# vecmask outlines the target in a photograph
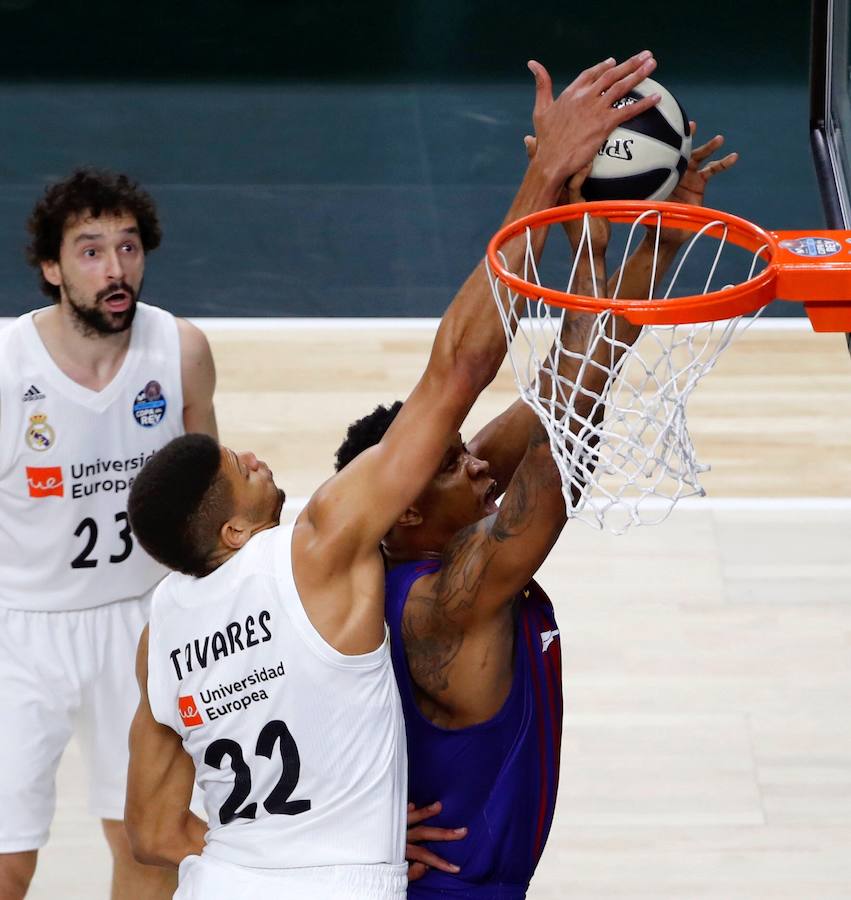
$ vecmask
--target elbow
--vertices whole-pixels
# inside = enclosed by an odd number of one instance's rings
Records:
[[[506,354],[506,345],[504,341],[489,347],[483,347],[474,353],[456,357],[454,361],[454,369],[459,380],[470,387],[477,397],[494,379]]]
[[[136,862],[146,865],[157,865],[160,861],[156,842],[151,834],[142,829],[131,826],[129,820],[125,820],[125,827],[127,832],[131,853]]]
[[[134,814],[128,809],[125,813],[125,828],[132,856],[138,863],[146,865],[163,866],[173,865],[170,859],[169,848],[170,843],[155,824],[140,814]]]
[[[442,379],[448,395],[471,406],[482,392],[494,379],[505,352],[498,354],[479,353],[473,356],[456,356],[446,364]]]

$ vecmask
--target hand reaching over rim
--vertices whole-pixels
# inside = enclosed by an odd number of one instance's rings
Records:
[[[707,184],[715,175],[731,168],[738,160],[738,153],[729,153],[719,159],[703,163],[724,144],[724,135],[717,134],[707,142],[692,150],[688,166],[678,184],[668,199],[669,202],[677,202],[702,207],[704,203],[704,196]],[[679,246],[692,237],[693,231],[671,228],[662,228],[660,234],[660,242],[673,246]],[[696,132],[696,122],[690,121],[690,132],[693,139]]]
[[[527,64],[534,77],[536,89],[533,122],[537,144],[536,164],[549,176],[565,181],[590,162],[611,131],[625,121],[657,104],[661,95],[654,93],[631,104],[616,107],[616,103],[653,72],[657,64],[651,52],[646,50],[619,64],[611,57],[584,71],[555,98],[551,78],[542,63],[532,60]]]

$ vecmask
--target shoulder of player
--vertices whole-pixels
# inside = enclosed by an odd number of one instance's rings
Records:
[[[481,586],[493,551],[489,535],[490,527],[488,518],[459,531],[442,553],[440,570],[417,579],[409,591],[403,614],[403,624],[409,635],[416,634],[423,636],[428,633],[465,632],[475,627],[477,621],[476,610]]]
[[[35,313],[43,311],[39,309],[37,309],[6,321],[0,327],[0,347],[4,348],[17,346],[21,338],[22,333],[27,329],[32,328],[32,320]],[[45,307],[44,310],[52,309],[54,307]]]
[[[198,364],[206,361],[211,355],[209,342],[203,330],[185,318],[175,317],[181,349],[181,359],[183,363]]]
[[[361,544],[359,523],[367,523],[375,511],[371,488],[373,475],[382,462],[383,447],[379,444],[365,450],[343,469],[326,480],[314,492],[297,520],[299,527],[310,527],[323,542],[333,543],[339,540],[351,545],[355,550]],[[368,548],[377,550],[377,544]]]
[[[440,571],[423,575],[413,582],[408,591],[402,610],[402,629],[406,639],[423,637],[440,630],[444,625],[437,601],[437,584]]]
[[[333,492],[319,488],[296,518],[293,535],[292,548],[293,563],[309,573],[309,580],[325,582],[341,575],[345,575],[357,561],[363,544],[358,538],[357,528],[353,527],[351,519],[339,514],[341,499]],[[378,546],[374,545],[371,555],[380,558]]]

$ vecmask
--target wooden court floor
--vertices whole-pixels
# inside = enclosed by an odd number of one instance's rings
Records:
[[[665,523],[612,537],[570,522],[539,577],[557,606],[564,653],[565,724],[559,801],[553,831],[529,896],[535,900],[849,900],[851,896],[851,363],[842,340],[767,321],[733,346],[691,400],[689,422],[700,456],[713,467],[703,480],[709,497],[680,505]],[[296,507],[331,471],[333,454],[347,423],[379,402],[405,396],[422,370],[433,334],[433,323],[353,325],[309,323],[249,330],[206,323],[219,367],[217,406],[223,441],[237,449],[251,448],[268,461]],[[85,814],[85,777],[77,746],[71,745],[59,773],[59,803],[52,837],[42,856],[31,894],[35,900],[107,897],[108,859],[98,825]],[[504,371],[471,416],[468,434],[514,399],[512,380]]]

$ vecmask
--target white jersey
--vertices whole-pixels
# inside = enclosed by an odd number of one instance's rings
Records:
[[[159,308],[138,303],[126,359],[110,384],[100,391],[89,390],[70,379],[54,364],[34,325],[35,311],[23,316],[0,333],[0,606],[22,610],[54,611],[89,608],[140,595],[151,589],[166,571],[133,541],[126,511],[129,487],[145,461],[158,449],[184,431],[179,339],[175,317]]]
[[[150,618],[148,691],[153,718],[177,732],[195,764],[197,784],[202,788],[209,827],[204,854],[236,865],[265,869],[371,864],[400,865],[404,863],[407,768],[403,717],[387,639],[374,652],[350,657],[332,648],[313,627],[301,603],[291,572],[292,525],[261,531],[224,564],[202,579],[173,573],[155,591]]]

